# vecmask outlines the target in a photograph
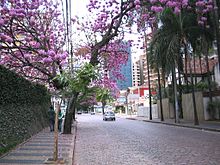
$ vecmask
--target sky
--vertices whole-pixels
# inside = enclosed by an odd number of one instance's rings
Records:
[[[87,11],[86,5],[89,4],[89,0],[75,0],[70,2],[73,4],[71,4],[72,8],[72,15],[79,15],[83,16],[86,15]]]

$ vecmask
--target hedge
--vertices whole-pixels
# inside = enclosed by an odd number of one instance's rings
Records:
[[[0,67],[0,133],[0,155],[6,152],[17,145],[43,129],[48,126],[48,120],[47,111],[49,107],[50,103],[50,96],[47,90],[44,86],[37,84],[32,83],[12,72],[1,66]]]

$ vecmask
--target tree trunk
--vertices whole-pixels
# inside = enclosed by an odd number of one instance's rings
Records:
[[[192,73],[191,59],[191,55],[189,54],[187,44],[185,39],[184,41],[183,45],[184,43],[185,56],[188,57],[189,57],[189,62],[190,76],[191,80],[192,92],[191,90],[192,94],[193,105],[194,111],[194,125],[199,125],[199,123],[197,111],[195,98],[194,83]]]
[[[150,107],[149,112],[149,120],[152,120],[152,100],[151,96],[152,98],[151,90],[150,75],[150,68],[149,59],[149,55],[147,53],[147,37],[145,32],[145,39],[146,53],[147,67],[147,71],[148,81],[149,95],[149,109]]]
[[[175,119],[175,123],[177,123],[177,117],[176,112],[178,111],[176,106],[175,93],[176,92],[175,87],[175,81],[174,83],[175,77],[174,79],[175,73],[175,67],[176,66],[172,66],[172,88],[173,93],[172,97],[173,101],[173,106]],[[174,67],[174,70],[173,68]]]
[[[66,112],[64,123],[64,128],[63,133],[66,134],[71,134],[71,132],[72,124],[75,113],[76,101],[78,97],[79,93],[77,92],[73,94],[69,101]]]
[[[202,74],[202,59],[200,58],[202,58],[200,54],[199,59],[200,71],[201,76]],[[204,80],[204,77],[202,75],[202,80]]]
[[[175,69],[175,65],[174,63],[172,70],[173,83],[175,84],[173,84],[174,90],[173,88],[174,92],[174,98],[175,112],[175,122],[177,123],[181,122],[179,120],[179,108],[178,99],[177,86],[176,73]]]
[[[179,90],[178,102],[180,114],[180,116],[178,117],[183,118],[183,114],[182,103],[182,86],[181,75],[182,67],[181,69],[182,64],[181,66],[182,61],[182,57],[180,56],[179,55],[178,62],[178,79],[179,85],[178,92]]]
[[[193,52],[193,69],[195,74],[197,74],[196,71],[196,61],[195,52]],[[197,84],[197,75],[195,78],[195,84]]]
[[[197,111],[195,97],[194,85],[192,73],[191,58],[190,56],[190,66],[189,64],[190,70],[190,74],[192,89],[192,97],[193,101],[194,115],[194,125],[199,125],[199,123]]]
[[[163,111],[162,98],[161,89],[160,76],[159,68],[157,65],[158,82],[159,90],[160,104],[160,109],[161,117],[161,121],[164,121]]]
[[[187,93],[188,91],[188,87],[189,89],[188,84],[189,86],[188,81],[188,68],[187,63],[188,65],[188,60],[186,54],[186,49],[185,51],[185,71],[184,75],[185,81],[187,88]]]
[[[212,94],[211,95],[212,90],[211,85],[211,76],[209,66],[208,51],[208,47],[206,48],[205,57],[206,65],[207,69],[208,81],[208,87],[209,91],[208,94],[210,103],[214,102],[213,101]],[[212,109],[211,112],[212,110],[211,115],[212,119],[215,119],[214,112],[216,110]]]
[[[105,111],[104,113],[104,107],[105,109],[106,102],[102,102],[102,113],[104,116]]]

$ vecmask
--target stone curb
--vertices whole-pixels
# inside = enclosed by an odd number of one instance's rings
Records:
[[[74,159],[75,161],[74,157],[75,153],[76,141],[77,127],[78,122],[76,121],[75,120],[73,127],[73,132],[74,136],[73,141],[74,139],[73,145],[74,143],[73,148],[72,159],[72,163],[71,161],[72,165],[74,165]]]
[[[220,129],[211,128],[198,126],[184,125],[183,124],[171,123],[164,122],[154,121],[142,119],[130,118],[129,117],[125,119],[133,120],[137,120],[145,122],[147,122],[161,124],[175,126],[181,127],[190,128],[201,130],[211,131],[216,132],[220,132]]]

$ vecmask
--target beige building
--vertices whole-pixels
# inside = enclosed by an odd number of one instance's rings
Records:
[[[133,67],[132,80],[132,86],[136,86],[135,87],[139,86],[143,86],[148,87],[148,68],[146,55],[140,55],[138,59],[135,59],[137,60],[133,62]],[[157,72],[153,69],[150,68],[149,72],[150,78],[150,83],[152,88],[156,88],[158,83],[158,77]]]

